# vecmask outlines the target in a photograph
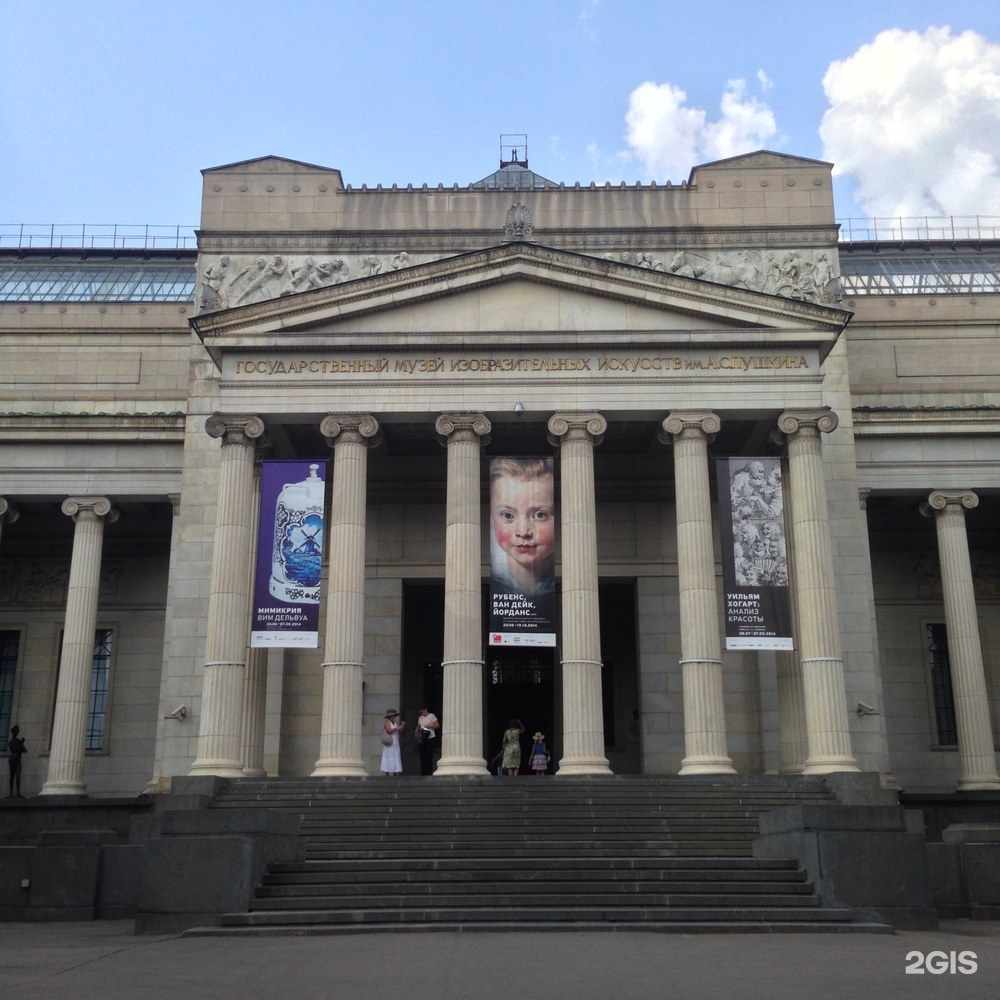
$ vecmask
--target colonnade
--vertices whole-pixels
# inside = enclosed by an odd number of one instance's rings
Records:
[[[798,718],[805,754],[800,771],[811,774],[859,770],[851,748],[820,435],[836,428],[836,415],[826,409],[782,413],[775,434],[787,449],[786,504],[789,512],[798,662],[778,663],[782,712]],[[256,519],[255,446],[266,428],[257,415],[215,415],[206,422],[207,433],[221,440],[221,459],[197,755],[190,773],[236,777],[244,775],[248,746],[259,741],[263,667],[247,648],[251,596],[247,585]],[[733,773],[727,748],[709,475],[709,443],[722,424],[715,413],[676,411],[663,419],[663,438],[674,450],[685,745],[681,774]],[[320,428],[333,452],[332,517],[327,529],[330,551],[319,754],[313,775],[364,776],[362,718],[367,451],[379,438],[379,424],[371,414],[330,414]],[[602,715],[594,454],[608,425],[602,414],[556,413],[548,421],[549,441],[558,446],[561,473],[563,748],[557,774],[608,774]],[[434,427],[447,452],[443,717],[447,718],[437,775],[487,774],[483,757],[480,454],[492,428],[485,414],[464,412],[439,415]],[[934,491],[922,508],[936,522],[959,735],[962,789],[999,788],[964,514],[979,502],[972,492]],[[73,496],[62,505],[75,524],[65,625],[48,771],[42,794],[83,794],[85,731],[104,526],[117,516],[109,498]],[[0,496],[0,527],[17,512]]]

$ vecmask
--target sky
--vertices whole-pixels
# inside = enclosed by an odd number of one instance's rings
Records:
[[[680,183],[695,165],[762,148],[834,163],[836,218],[1000,215],[1000,4],[992,0],[838,0],[793,4],[767,0],[392,0],[1,0],[0,43],[5,58],[0,105],[0,236],[20,225],[198,225],[202,169],[272,154],[341,170],[345,184],[468,184],[497,169],[501,135],[526,135],[530,168],[555,182]]]

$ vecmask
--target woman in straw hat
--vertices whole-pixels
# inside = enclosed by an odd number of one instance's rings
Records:
[[[399,718],[398,713],[394,708],[386,712],[384,719],[382,739],[381,771],[387,776],[402,774],[402,766],[399,742],[399,734],[405,727],[405,723]]]

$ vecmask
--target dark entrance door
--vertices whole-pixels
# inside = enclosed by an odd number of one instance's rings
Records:
[[[489,763],[501,749],[503,733],[510,719],[520,719],[526,730],[521,738],[522,758],[521,774],[531,773],[527,767],[532,735],[537,731],[544,733],[551,758],[550,772],[554,771],[560,749],[557,745],[555,699],[555,650],[550,648],[488,649],[486,671],[486,756]],[[495,763],[490,770],[496,772]]]

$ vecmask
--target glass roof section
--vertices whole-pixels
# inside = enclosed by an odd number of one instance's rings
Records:
[[[939,252],[927,251],[892,254],[851,254],[842,244],[840,258],[842,292],[845,296],[911,294],[1000,293],[1000,250],[983,253]]]
[[[195,295],[195,264],[193,260],[180,262],[134,263],[128,262],[74,263],[0,263],[0,301],[23,302],[37,301],[150,302],[191,302]]]

